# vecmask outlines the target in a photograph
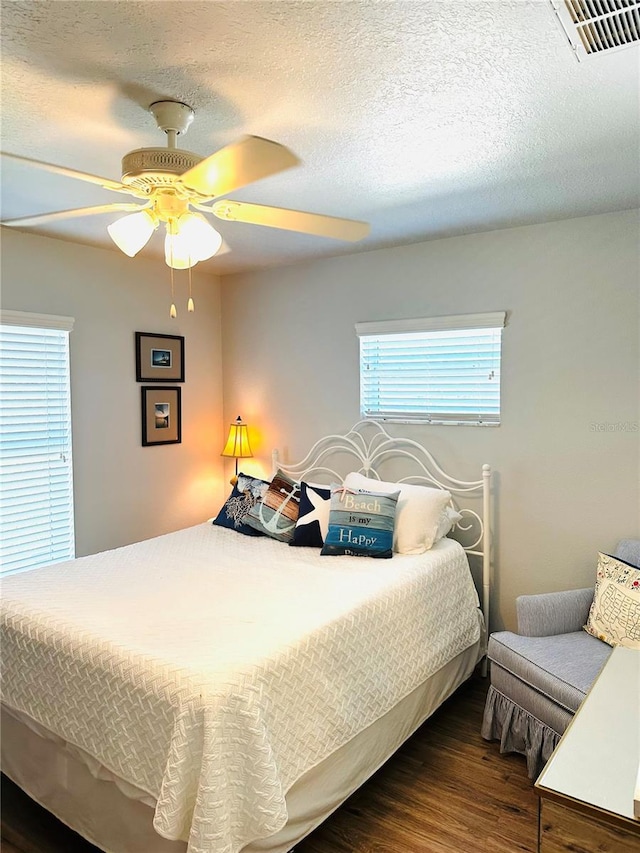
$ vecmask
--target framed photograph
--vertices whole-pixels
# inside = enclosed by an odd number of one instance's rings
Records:
[[[142,446],[161,445],[181,442],[181,387],[142,386],[141,390],[142,398]]]
[[[184,337],[170,335],[135,332],[136,352],[136,382],[184,382]]]

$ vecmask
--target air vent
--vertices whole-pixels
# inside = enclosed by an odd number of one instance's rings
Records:
[[[613,51],[640,43],[640,0],[550,0],[552,5],[566,33],[578,59]]]

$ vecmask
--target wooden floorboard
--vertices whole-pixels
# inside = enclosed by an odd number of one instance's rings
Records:
[[[296,847],[296,853],[535,853],[537,831],[537,798],[527,777],[524,759],[517,755],[501,756],[497,744],[483,741],[479,733],[488,680],[474,676],[424,724],[380,770],[319,828]],[[96,848],[84,841],[34,803],[3,776],[2,817],[2,853],[96,853]]]

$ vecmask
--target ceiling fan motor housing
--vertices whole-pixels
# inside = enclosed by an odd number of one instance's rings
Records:
[[[137,149],[127,153],[122,159],[122,183],[142,190],[150,191],[156,188],[172,186],[177,178],[205,158],[191,152],[175,148],[154,147]]]

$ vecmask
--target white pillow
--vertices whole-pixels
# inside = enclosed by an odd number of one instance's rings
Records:
[[[449,533],[454,525],[462,519],[462,514],[454,509],[450,506],[446,506],[442,512],[434,539],[434,544]]]
[[[412,484],[387,482],[369,478],[357,472],[350,472],[344,480],[344,485],[348,488],[357,490],[361,489],[383,493],[393,493],[401,491],[397,504],[393,546],[394,551],[401,554],[420,554],[430,549],[436,539],[438,527],[444,509],[451,499],[449,491]]]

